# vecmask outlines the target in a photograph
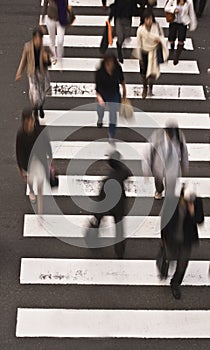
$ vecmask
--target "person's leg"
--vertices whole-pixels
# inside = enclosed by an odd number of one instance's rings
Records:
[[[173,64],[176,65],[178,64],[181,53],[183,49],[185,39],[186,39],[187,28],[188,27],[182,24],[177,24],[178,26],[178,44],[177,49],[175,55]]]
[[[113,140],[115,137],[116,132],[117,116],[117,112],[119,111],[120,103],[120,96],[115,96],[117,97],[113,98],[113,102],[109,102],[108,104],[109,108],[109,134],[111,139]]]
[[[57,57],[59,61],[61,61],[63,54],[63,45],[64,41],[65,27],[60,25],[60,23],[58,22],[56,22],[57,30]]]
[[[106,7],[106,4],[107,0],[102,0],[102,3],[103,7]]]
[[[116,234],[116,242],[114,246],[114,249],[116,254],[119,259],[122,259],[124,255],[125,250],[125,246],[126,244],[124,238],[124,233],[123,222],[123,218],[122,216],[118,216],[114,215],[115,224]]]
[[[55,42],[55,36],[56,26],[56,22],[48,17],[47,18],[47,27],[49,35],[50,41],[50,48],[53,54],[53,58],[54,60],[56,59]]]
[[[97,114],[98,116],[97,127],[100,128],[103,126],[104,108],[105,107],[103,107],[99,104],[97,104]]]
[[[143,86],[142,95],[142,99],[144,99],[147,97],[148,85],[147,87],[148,82],[146,76],[147,69],[148,63],[148,54],[146,54],[142,53],[142,57],[140,65],[140,72]]]
[[[155,199],[161,199],[162,197],[162,193],[164,189],[163,179],[161,179],[157,177],[155,177],[155,186],[156,190],[155,195]]]
[[[149,88],[148,93],[148,97],[152,97],[153,93],[153,86],[155,78],[153,75],[150,75],[147,80]]]
[[[197,12],[197,16],[200,17],[202,16],[206,3],[206,0],[200,0],[199,3],[198,11]]]
[[[180,299],[181,295],[180,286],[182,282],[187,268],[191,253],[191,247],[187,247],[181,246],[180,249],[175,272],[170,282],[173,296],[177,299]]]
[[[169,26],[169,31],[168,40],[170,44],[170,48],[172,53],[173,53],[175,45],[175,42],[177,34],[177,24],[175,23],[170,23]]]
[[[124,39],[123,33],[123,29],[122,25],[121,20],[122,19],[118,18],[116,20],[116,28],[117,44],[117,48],[118,58],[120,63],[123,63],[123,57],[122,46]]]

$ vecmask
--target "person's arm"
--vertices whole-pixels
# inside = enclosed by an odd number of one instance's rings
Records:
[[[118,71],[119,77],[119,81],[122,86],[123,94],[123,99],[127,98],[126,97],[126,85],[123,72],[121,65],[118,64]]]
[[[95,75],[96,93],[96,97],[98,104],[102,106],[103,108],[105,105],[105,103],[100,93],[100,84],[101,84],[99,76],[99,71],[97,71]]]
[[[122,85],[123,95],[123,99],[127,98],[126,97],[126,84],[124,80],[121,84]]]
[[[27,47],[25,43],[24,48],[22,54],[21,60],[17,71],[15,80],[17,81],[21,79],[22,75],[23,72],[26,66],[27,62]]]
[[[44,4],[43,5],[41,15],[42,13],[42,20],[44,20],[44,18],[47,13],[47,11],[49,0],[44,0]]]
[[[180,131],[181,135],[180,145],[181,155],[181,164],[182,176],[186,176],[188,174],[189,170],[189,164],[188,151],[185,137],[182,131],[181,133]]]

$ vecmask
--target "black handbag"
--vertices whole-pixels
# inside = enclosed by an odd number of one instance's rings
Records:
[[[157,63],[159,64],[164,63],[163,53],[162,49],[162,45],[160,43],[157,48]]]
[[[76,18],[76,17],[72,8],[70,10],[68,7],[67,12],[67,25],[70,25],[71,26],[75,20]]]

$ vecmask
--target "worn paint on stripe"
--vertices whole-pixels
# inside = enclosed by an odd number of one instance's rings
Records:
[[[104,178],[103,176],[69,176],[59,175],[59,187],[55,189],[51,189],[50,184],[45,183],[43,191],[43,195],[64,196],[97,196],[101,187],[102,182]],[[153,177],[148,177],[146,184],[144,177],[130,177],[125,183],[126,195],[129,197],[153,197],[155,189]],[[179,195],[183,183],[187,184],[189,183],[193,185],[198,196],[203,197],[209,197],[210,179],[208,178],[195,178],[178,178],[175,191],[177,196]],[[29,194],[29,190],[27,185],[27,195]],[[35,193],[37,192],[35,187]]]
[[[17,316],[16,337],[29,337],[88,338],[165,338],[178,339],[195,338],[210,338],[210,310],[105,310],[85,309],[81,310],[71,309],[26,309],[19,308],[17,312]]]
[[[189,85],[191,86],[183,85],[180,86],[176,85],[154,85],[153,90],[153,95],[152,99],[159,99],[184,100],[206,100],[203,86],[195,85]],[[81,98],[79,97],[88,98],[94,98],[96,94],[95,91],[95,84],[89,83],[73,83],[51,82],[52,92],[52,97],[74,97]],[[128,98],[137,99],[141,99],[142,91],[142,86],[135,84],[126,84],[127,96]]]

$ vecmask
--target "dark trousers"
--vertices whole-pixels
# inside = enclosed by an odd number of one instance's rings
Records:
[[[204,10],[206,4],[206,0],[198,0],[200,1],[196,0],[193,0],[195,12],[199,15],[197,16],[201,16]]]
[[[182,282],[187,268],[191,253],[191,246],[186,246],[180,245],[180,246],[178,249],[178,256],[176,265],[176,269],[174,274],[171,280],[171,284],[176,285],[181,285]]]

